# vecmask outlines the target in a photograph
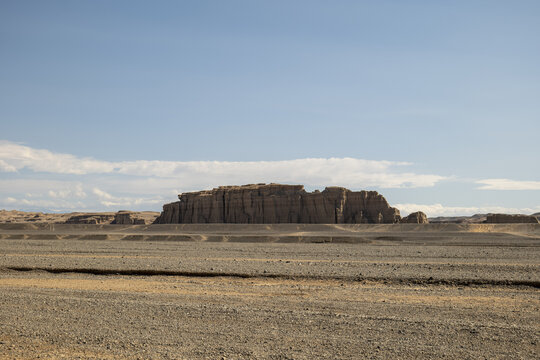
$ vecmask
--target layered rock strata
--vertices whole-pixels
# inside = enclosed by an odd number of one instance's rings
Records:
[[[420,211],[416,212],[414,212],[403,218],[402,218],[400,222],[403,223],[421,224],[425,224],[429,223],[428,219],[426,214]]]
[[[162,224],[171,223],[308,223],[316,224],[365,223],[397,223],[401,218],[398,210],[390,206],[383,196],[374,191],[360,191],[356,192],[340,187],[328,187],[323,191],[305,192],[303,185],[258,184],[239,186],[224,186],[211,190],[179,194],[179,201],[164,205],[163,211],[154,223]]]

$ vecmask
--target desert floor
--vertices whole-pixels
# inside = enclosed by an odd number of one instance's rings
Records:
[[[307,225],[195,226],[63,226],[0,224],[0,359],[94,358],[99,359],[360,359],[364,358],[537,359],[540,354],[540,229],[537,225],[493,226],[311,226]]]

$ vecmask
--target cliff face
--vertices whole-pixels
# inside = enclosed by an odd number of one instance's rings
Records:
[[[164,205],[163,211],[154,223],[164,224],[169,223],[320,223],[324,224],[333,223],[397,223],[401,218],[398,210],[389,206],[383,196],[374,191],[363,191],[355,192],[339,187],[329,187],[321,192],[317,191],[310,193],[306,192],[302,185],[258,184],[239,186],[224,186],[212,190],[179,194],[180,201]]]

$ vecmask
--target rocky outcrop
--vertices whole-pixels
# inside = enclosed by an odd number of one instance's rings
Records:
[[[407,216],[401,219],[401,223],[422,224],[428,224],[429,222],[426,214],[420,211],[409,214],[408,216]]]
[[[4,210],[0,210],[0,223],[39,223],[60,224],[64,224],[68,222],[72,224],[83,223],[87,224],[90,223],[94,224],[98,223],[107,223],[113,218],[114,213],[110,212],[104,213],[95,213],[97,212],[89,213],[76,212],[68,213],[53,213],[33,212],[29,212],[13,210],[8,211]]]
[[[356,192],[340,187],[328,187],[323,191],[305,192],[303,185],[259,184],[239,186],[224,186],[211,190],[179,194],[179,201],[164,205],[163,211],[154,223],[162,224],[171,223],[316,223],[324,224],[347,223],[397,223],[401,218],[398,210],[390,206],[383,196],[374,191],[360,191]]]
[[[78,214],[70,216],[65,222],[67,224],[110,224],[114,219],[114,213],[81,213],[83,214]]]
[[[115,214],[114,219],[111,224],[123,224],[127,225],[134,224],[151,224],[157,217],[160,214],[156,212],[137,212],[127,211],[123,210],[125,211],[120,211]]]
[[[69,224],[123,224],[127,225],[136,224],[152,224],[159,214],[156,212],[144,212],[120,211],[115,213],[111,212],[97,213],[75,213],[68,218],[64,223]]]
[[[531,215],[524,215],[520,214],[516,215],[502,214],[488,214],[487,216],[486,223],[496,224],[501,223],[539,223],[539,220],[535,216]]]

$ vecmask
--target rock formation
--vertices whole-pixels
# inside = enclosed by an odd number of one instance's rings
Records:
[[[539,220],[535,216],[531,215],[524,215],[520,214],[516,215],[502,214],[488,214],[487,217],[486,223],[490,223],[494,224],[501,223],[539,223]]]
[[[424,224],[430,223],[429,222],[426,214],[420,211],[409,214],[408,216],[407,216],[401,219],[400,223]]]
[[[154,223],[162,224],[171,223],[318,223],[322,224],[351,223],[397,223],[401,218],[398,210],[390,206],[383,196],[374,191],[361,191],[355,192],[339,187],[328,187],[323,191],[305,192],[303,185],[259,184],[239,186],[224,186],[211,190],[179,194],[179,201],[163,205],[163,211]]]
[[[116,213],[113,220],[110,224],[123,224],[127,225],[132,224],[151,224],[157,217],[159,213],[153,212],[136,212],[121,210]]]
[[[147,211],[143,212],[129,211],[123,211],[115,212],[89,213],[73,213],[67,220],[58,222],[56,223],[77,224],[123,224],[127,225],[134,224],[152,224],[159,214],[160,213]]]
[[[76,214],[69,217],[65,222],[67,224],[108,224],[113,221],[115,216],[114,213],[83,213],[81,214]]]

